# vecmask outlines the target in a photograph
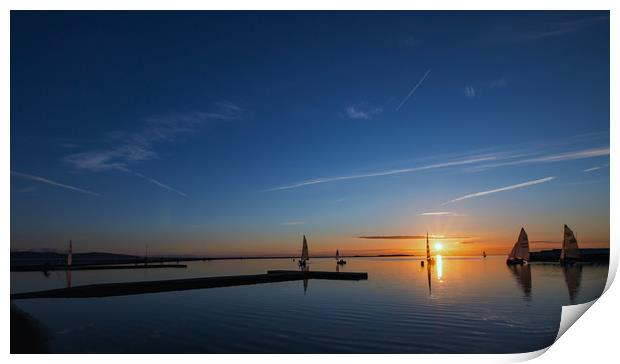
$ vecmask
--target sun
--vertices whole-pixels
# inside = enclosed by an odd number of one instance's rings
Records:
[[[441,242],[436,242],[434,245],[434,247],[436,251],[440,251],[443,250],[443,243]]]

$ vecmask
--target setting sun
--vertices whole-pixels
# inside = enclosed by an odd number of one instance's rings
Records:
[[[435,250],[440,251],[443,249],[443,243],[441,242],[437,242],[434,244]]]

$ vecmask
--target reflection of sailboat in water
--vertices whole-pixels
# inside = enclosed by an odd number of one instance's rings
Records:
[[[303,280],[304,296],[306,293],[308,288],[308,284],[309,280],[304,278]]]
[[[531,273],[531,269],[530,265],[516,265],[508,265],[509,270],[511,271],[520,286],[523,291],[525,297],[528,299],[531,297],[532,283]]]
[[[582,265],[563,265],[562,268],[564,276],[568,289],[569,299],[571,304],[575,304],[579,292],[582,275]]]
[[[439,255],[434,258],[432,262],[433,264],[430,264],[430,262],[426,265],[428,282],[429,294],[432,294],[432,285],[431,280],[432,282],[431,276],[432,276],[431,272],[433,268],[433,266],[436,267],[436,273],[437,279],[440,283],[442,281],[443,273],[443,259],[441,255]],[[435,262],[438,264],[434,264]]]
[[[429,263],[426,268],[427,268],[428,286],[429,290],[429,294],[432,294],[431,283],[431,267]]]

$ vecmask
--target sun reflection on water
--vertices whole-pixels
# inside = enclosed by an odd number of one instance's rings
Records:
[[[440,282],[442,281],[443,271],[443,259],[441,255],[437,255],[436,258],[436,270],[437,278]]]

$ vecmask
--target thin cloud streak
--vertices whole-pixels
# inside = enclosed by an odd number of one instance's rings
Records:
[[[573,16],[564,16],[560,17],[554,16],[548,16],[524,17],[515,21],[507,22],[503,22],[500,27],[491,31],[490,34],[495,34],[490,39],[497,41],[511,41],[515,42],[528,41],[536,41],[553,37],[557,37],[575,33],[603,21],[609,21],[609,17],[607,14],[581,18],[576,18]]]
[[[457,213],[453,212],[443,211],[441,212],[426,212],[418,214],[418,216],[461,216],[465,216],[462,214]]]
[[[287,226],[291,226],[302,225],[306,223],[303,221],[288,221],[290,222],[285,222],[280,225]]]
[[[11,171],[11,175],[15,175],[15,176],[30,180],[39,182],[59,187],[78,192],[96,196],[100,196],[98,193],[73,186],[65,184],[51,180],[41,177],[19,172]]]
[[[465,159],[459,159],[446,162],[417,167],[390,170],[348,175],[309,179],[290,184],[267,189],[266,191],[273,191],[293,189],[311,185],[355,179],[377,177],[422,171],[448,167],[471,165],[467,170],[474,172],[481,171],[504,166],[510,166],[541,163],[550,163],[606,156],[610,154],[609,147],[597,147],[588,149],[560,153],[541,155],[538,153],[531,153],[527,155],[517,151],[511,151],[497,152],[485,154],[472,155]]]
[[[215,103],[215,109],[209,112],[172,113],[145,118],[143,128],[133,132],[119,131],[108,134],[106,140],[112,147],[84,151],[68,155],[63,159],[75,169],[93,172],[102,172],[119,170],[143,179],[157,186],[186,197],[185,193],[157,180],[128,169],[130,165],[159,158],[156,148],[158,144],[174,142],[179,137],[196,133],[200,130],[200,126],[216,121],[240,120],[244,116],[245,110],[233,103],[224,101]]]
[[[357,107],[352,106],[345,108],[346,116],[349,118],[355,120],[361,119],[364,120],[369,120],[373,118],[373,116],[381,112],[383,110],[379,108],[362,109]]]
[[[155,185],[165,189],[176,193],[184,197],[188,197],[187,196],[184,192],[178,190],[163,183],[152,178],[145,176],[140,173],[136,172],[130,172],[132,173],[136,176],[144,179]]]
[[[600,166],[596,166],[583,170],[583,172],[590,172],[602,169],[603,168],[605,168],[609,166],[609,164],[607,164]]]
[[[478,192],[466,195],[449,201],[442,204],[441,206],[460,201],[464,200],[483,196],[500,192],[512,190],[531,186],[539,184],[548,182],[557,178],[553,176],[549,176],[551,177],[546,177],[541,179],[529,181],[522,183],[517,184],[508,186],[486,191]]]
[[[492,155],[486,155],[473,158],[433,164],[425,166],[392,170],[374,172],[363,174],[348,175],[342,176],[329,177],[307,180],[288,185],[281,186],[266,190],[269,191],[287,190],[305,186],[325,183],[339,181],[365,178],[376,177],[400,174],[441,168],[455,166],[471,164],[497,159],[499,157]]]
[[[566,161],[591,158],[603,156],[608,156],[611,150],[607,147],[600,147],[598,148],[594,148],[568,152],[555,154],[545,155],[532,158],[501,162],[483,165],[472,169],[479,171],[497,167],[541,163],[549,163]]]
[[[395,111],[399,111],[400,109],[408,100],[411,97],[424,81],[427,77],[431,70],[429,69],[423,76],[420,80],[412,89],[409,93],[401,102],[397,107]]]

